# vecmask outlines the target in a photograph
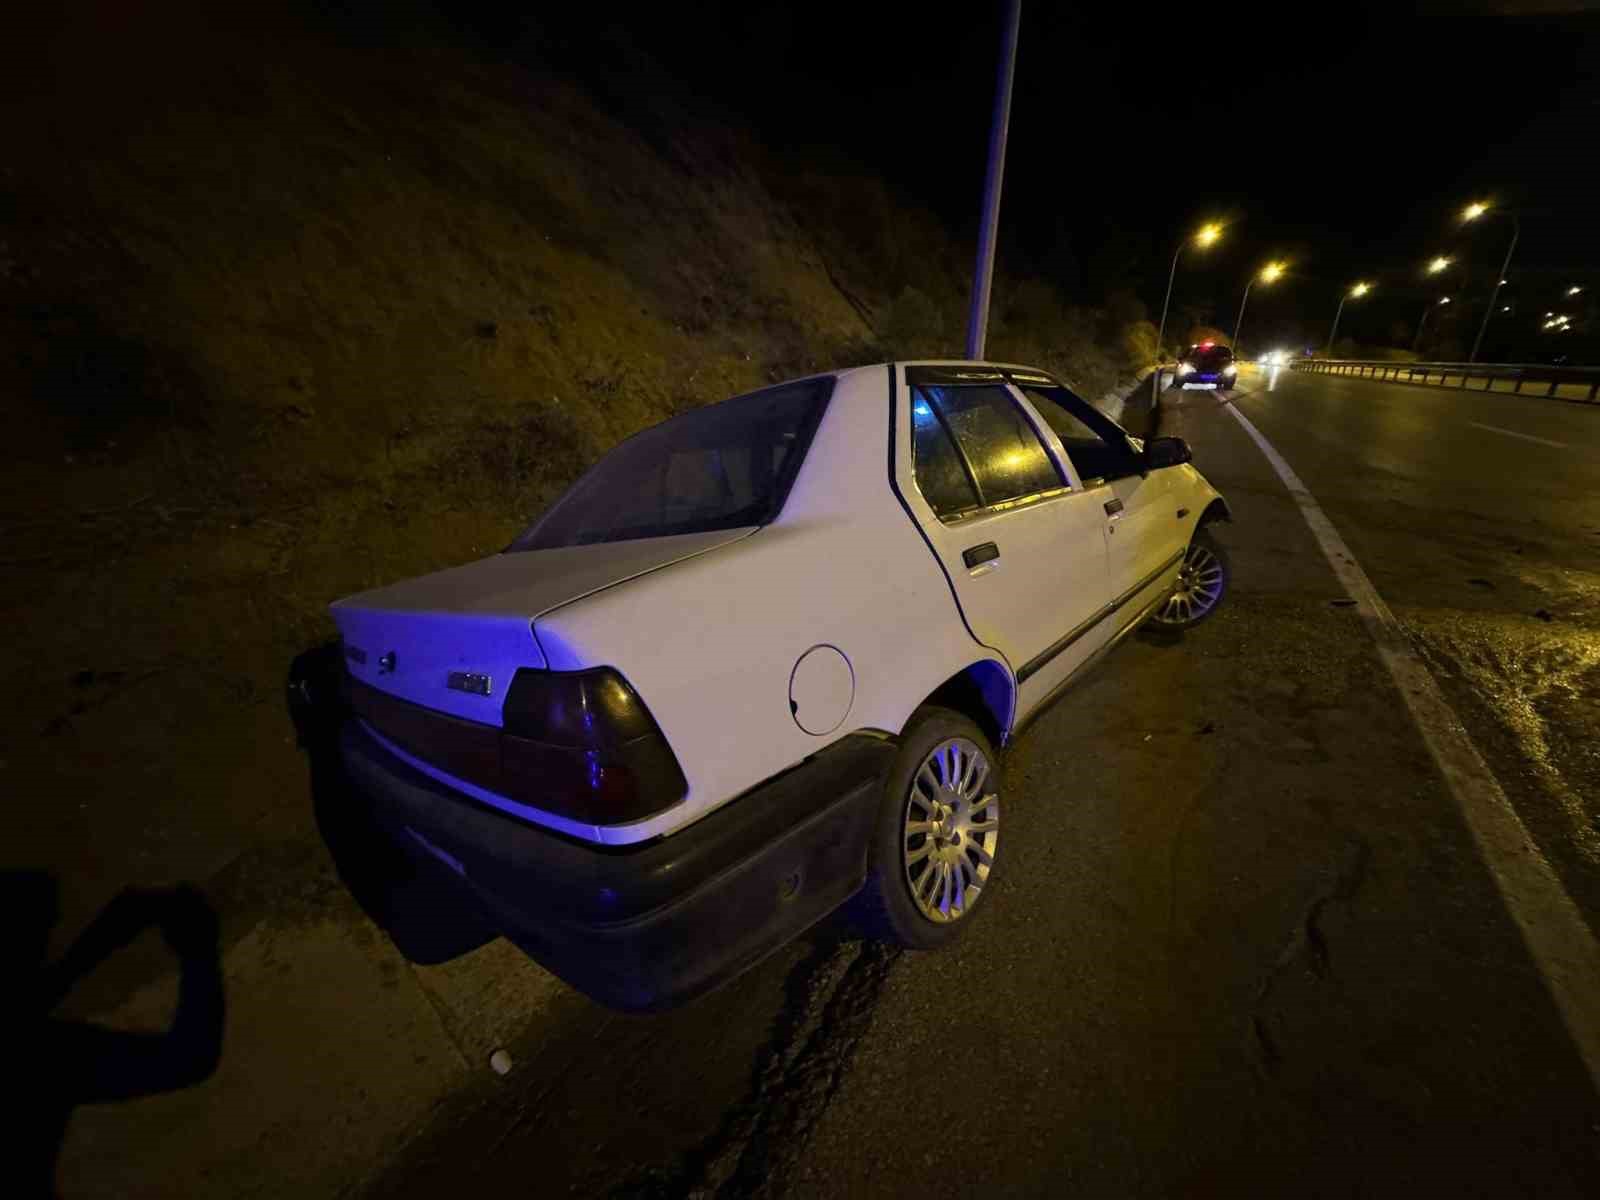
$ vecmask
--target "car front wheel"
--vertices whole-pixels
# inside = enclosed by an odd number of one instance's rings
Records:
[[[1166,602],[1150,619],[1158,627],[1174,630],[1188,629],[1207,619],[1219,608],[1231,584],[1231,565],[1226,550],[1215,538],[1207,526],[1196,531],[1186,551],[1176,588]]]
[[[913,949],[932,949],[949,943],[964,930],[992,884],[998,849],[1001,805],[1001,774],[994,746],[974,722],[953,710],[930,706],[915,713],[906,730],[881,801],[869,857],[868,876],[857,906],[858,918],[872,935]]]

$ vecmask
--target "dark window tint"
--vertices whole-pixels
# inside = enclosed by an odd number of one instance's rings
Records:
[[[978,507],[978,498],[964,466],[947,432],[922,392],[913,392],[912,414],[913,455],[916,483],[924,498],[937,515],[945,517]]]
[[[972,470],[984,505],[996,504],[1063,486],[1063,479],[1022,410],[1005,388],[1000,386],[920,387],[915,394],[937,410]]]
[[[1066,446],[1087,441],[1105,444],[1104,437],[1053,396],[1054,389],[1027,387],[1023,390],[1040,415]]]
[[[1122,478],[1140,471],[1138,459],[1127,443],[1125,432],[1102,413],[1065,388],[1028,386],[1024,390],[1030,401],[1060,438],[1068,457],[1083,480]]]
[[[1186,356],[1198,369],[1208,372],[1218,371],[1233,362],[1233,355],[1228,347],[1214,346],[1209,348],[1195,348]]]
[[[536,524],[511,544],[510,551],[532,550],[763,525],[776,518],[804,455],[833,384],[832,378],[782,386],[696,410],[639,433],[616,447],[577,482]]]

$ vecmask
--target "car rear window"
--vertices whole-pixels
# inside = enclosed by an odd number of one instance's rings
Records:
[[[1218,346],[1207,349],[1195,350],[1189,355],[1190,359],[1199,369],[1209,371],[1219,370],[1232,362],[1233,357],[1230,349]]]
[[[832,376],[773,388],[698,409],[636,434],[610,451],[509,547],[510,551],[536,550],[763,525],[777,518],[835,383]]]

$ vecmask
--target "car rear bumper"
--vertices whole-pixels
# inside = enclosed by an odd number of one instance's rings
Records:
[[[631,847],[594,846],[516,820],[452,790],[400,760],[354,719],[341,730],[340,753],[351,781],[373,800],[380,825],[406,849],[426,851],[458,874],[485,905],[504,934],[552,972],[602,1003],[629,1011],[670,1008],[730,979],[837,908],[858,890],[865,878],[868,844],[885,774],[895,754],[894,742],[861,733],[845,738],[674,835]]]

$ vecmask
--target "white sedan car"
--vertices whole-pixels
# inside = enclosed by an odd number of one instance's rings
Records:
[[[1181,629],[1213,613],[1229,585],[1228,559],[1209,528],[1229,511],[1176,437],[1140,442],[1043,371],[999,364],[930,361],[859,368],[788,383],[681,415],[619,444],[501,554],[350,597],[331,606],[343,643],[342,763],[399,842],[455,870],[516,944],[583,991],[621,1009],[665,1008],[729,978],[849,900],[871,932],[912,947],[936,948],[964,930],[993,882],[1007,806],[997,749],[1096,658],[1147,619]]]

